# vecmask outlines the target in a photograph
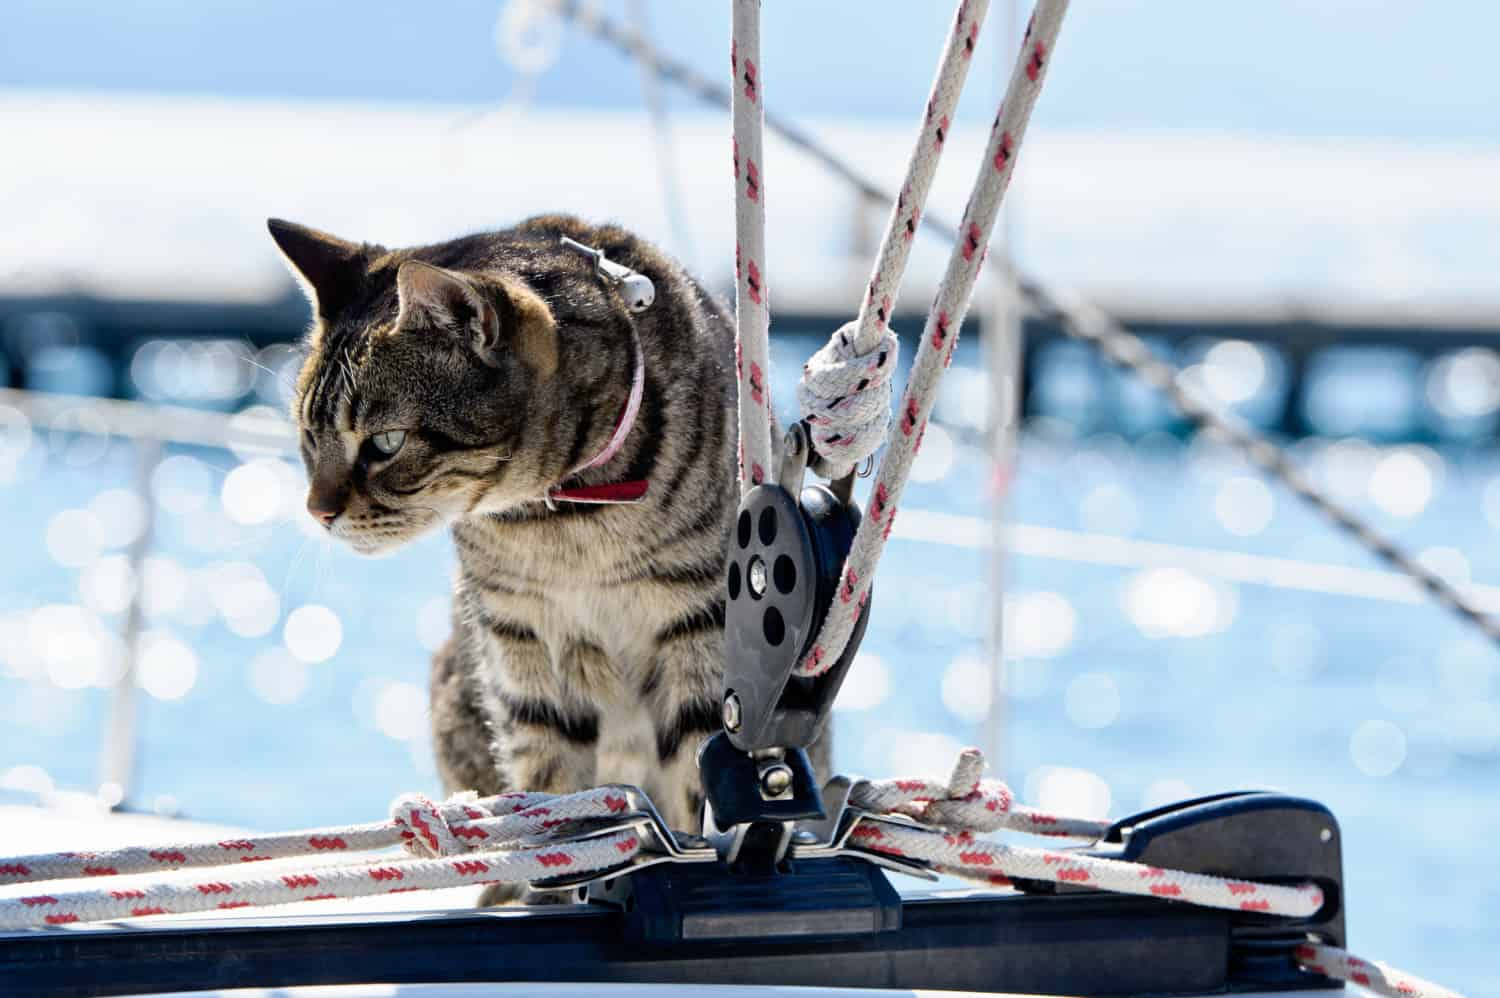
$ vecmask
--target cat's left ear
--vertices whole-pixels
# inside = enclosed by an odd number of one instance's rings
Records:
[[[349,304],[363,278],[367,247],[341,239],[314,229],[272,217],[267,223],[269,231],[288,264],[320,316],[330,319]]]
[[[501,350],[514,349],[526,364],[546,378],[557,369],[555,324],[549,308],[535,293],[516,280],[486,278],[478,285],[467,276],[413,259],[401,263],[397,273],[399,307],[396,329],[406,328],[416,316],[422,316],[427,323],[464,339],[484,363],[497,366]]]

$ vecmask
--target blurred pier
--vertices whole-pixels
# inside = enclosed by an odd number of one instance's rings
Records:
[[[1491,314],[1334,311],[1292,307],[1256,309],[1168,308],[1135,305],[1115,308],[1128,327],[1197,380],[1200,387],[1259,427],[1289,437],[1357,434],[1385,441],[1469,441],[1493,445],[1500,418],[1500,316]],[[270,379],[289,384],[308,312],[305,301],[289,287],[286,294],[264,304],[122,300],[80,295],[0,297],[0,381],[12,387],[233,409],[257,394],[270,403],[280,401]],[[1159,402],[1082,346],[1066,340],[1055,322],[1034,316],[1025,321],[1023,416],[1057,418],[1082,430],[1105,430],[1132,436],[1154,431],[1180,432],[1187,429]],[[821,338],[842,319],[833,305],[814,311],[805,300],[798,311],[775,316],[776,336]],[[895,325],[910,339],[920,330],[921,314],[898,314]],[[969,321],[964,335],[979,336],[981,323]]]

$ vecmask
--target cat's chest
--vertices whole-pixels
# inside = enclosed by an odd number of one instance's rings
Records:
[[[670,622],[670,608],[660,606],[638,587],[591,584],[572,578],[522,588],[500,587],[472,582],[461,584],[473,613],[468,614],[481,648],[504,657],[506,642],[493,640],[486,622],[503,621],[508,632],[517,627],[533,635],[555,670],[571,673],[582,668],[589,676],[561,675],[548,677],[574,689],[592,688],[601,693],[612,687],[635,689],[657,657],[660,631]],[[608,665],[593,665],[600,652]],[[581,654],[579,648],[597,649],[597,653]]]
[[[656,649],[656,634],[660,626],[652,607],[625,587],[558,586],[549,592],[541,612],[541,628],[553,642],[564,642],[578,637],[598,645],[612,661],[630,671],[635,671],[649,663]]]

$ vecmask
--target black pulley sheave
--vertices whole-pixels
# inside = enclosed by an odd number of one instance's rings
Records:
[[[862,614],[843,653],[819,677],[794,676],[794,667],[811,650],[836,595],[840,576],[860,521],[860,510],[844,495],[846,484],[800,486],[808,449],[804,428],[795,424],[787,438],[787,452],[779,483],[758,485],[744,495],[730,542],[727,562],[726,663],[724,706],[725,731],[736,748],[746,752],[805,747],[816,738],[863,637],[867,617]]]

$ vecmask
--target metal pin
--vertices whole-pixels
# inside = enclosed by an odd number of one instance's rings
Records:
[[[723,725],[728,732],[733,733],[740,729],[742,722],[742,707],[741,702],[737,694],[731,691],[725,697],[722,707],[722,717]]]
[[[600,277],[616,287],[629,310],[636,313],[644,311],[654,303],[655,293],[654,283],[646,276],[622,264],[609,260],[602,250],[588,246],[563,235],[561,242],[591,258]]]
[[[770,797],[779,797],[783,795],[792,787],[793,775],[791,768],[782,762],[767,768],[762,774],[761,780],[764,795]]]

